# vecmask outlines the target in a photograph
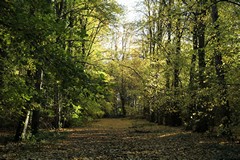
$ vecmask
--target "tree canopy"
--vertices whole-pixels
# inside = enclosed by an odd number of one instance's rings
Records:
[[[186,129],[198,132],[215,132],[219,135],[231,135],[234,127],[239,125],[240,104],[240,49],[239,30],[240,17],[239,2],[232,0],[200,0],[196,1],[186,0],[182,1],[176,0],[142,0],[136,9],[140,11],[138,20],[131,22],[125,21],[122,17],[125,9],[114,0],[47,0],[41,1],[15,0],[11,1],[1,0],[0,6],[0,118],[2,122],[0,128],[16,128],[15,140],[18,141],[25,138],[28,134],[33,135],[37,133],[40,128],[57,128],[79,125],[92,119],[104,117],[126,116],[143,117],[153,122],[164,125],[177,126],[183,125]]]

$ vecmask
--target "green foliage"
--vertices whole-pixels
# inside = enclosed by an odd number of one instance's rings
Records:
[[[129,115],[141,114],[143,112],[145,117],[161,124],[178,124],[182,121],[193,129],[203,126],[201,130],[216,130],[220,133],[229,132],[228,126],[239,124],[240,103],[239,92],[239,68],[240,64],[239,57],[239,21],[240,17],[238,6],[230,5],[226,2],[219,2],[216,6],[212,1],[196,2],[188,1],[156,1],[146,0],[142,5],[143,16],[141,22],[133,23],[116,24],[118,15],[122,13],[122,9],[115,1],[95,0],[79,1],[10,1],[0,1],[0,112],[0,120],[4,121],[3,126],[18,126],[12,122],[17,121],[29,110],[40,110],[40,126],[57,128],[63,124],[70,123],[77,125],[93,119],[114,114]],[[217,19],[213,19],[214,7],[218,7]],[[197,36],[196,42],[193,36]]]
[[[144,83],[143,87],[145,91],[140,94],[145,96],[142,102],[144,115],[150,120],[162,124],[166,124],[170,116],[174,122],[174,116],[179,115],[178,120],[183,120],[185,124],[195,131],[216,131],[220,134],[229,132],[233,123],[238,123],[239,111],[239,98],[236,96],[239,92],[238,86],[239,76],[239,39],[238,18],[239,16],[238,11],[239,6],[235,5],[230,5],[226,2],[220,2],[216,5],[211,1],[205,1],[202,3],[187,1],[182,2],[178,1],[171,2],[146,0],[142,4],[141,9],[144,13],[139,23],[139,31],[137,36],[140,55],[144,58],[143,61],[148,58],[151,61],[145,65],[146,69]],[[120,82],[121,69],[115,77]],[[133,88],[126,88],[126,93],[131,93]],[[218,14],[214,21],[214,12]],[[194,40],[194,33],[197,37],[197,41]],[[216,6],[218,10],[213,10]],[[129,112],[134,112],[130,108]],[[118,86],[122,85],[119,82]]]
[[[61,1],[11,1],[13,2],[4,1],[0,3],[1,7],[0,18],[1,25],[0,26],[0,83],[0,94],[0,120],[5,121],[1,127],[8,127],[10,122],[16,127],[16,123],[20,117],[25,117],[24,113],[29,110],[40,110],[40,126],[46,128],[56,127],[57,121],[63,121],[59,123],[65,123],[72,120],[81,123],[86,120],[101,117],[106,113],[111,113],[111,78],[99,68],[92,68],[92,60],[89,55],[94,55],[98,50],[96,40],[101,31],[106,28],[108,24],[115,21],[117,14],[121,13],[121,9],[115,1]],[[32,120],[37,117],[31,117]]]

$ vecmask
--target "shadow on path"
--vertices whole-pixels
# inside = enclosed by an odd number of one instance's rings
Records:
[[[142,120],[118,119],[101,119],[84,128],[76,128],[64,130],[61,132],[69,134],[65,139],[60,139],[54,142],[43,141],[29,145],[30,144],[12,144],[6,145],[2,153],[2,159],[61,159],[84,160],[121,160],[125,159],[138,160],[178,159],[240,159],[240,145],[229,143],[219,138],[211,138],[205,135],[188,132],[183,131],[181,128],[175,128],[163,126],[159,126]]]

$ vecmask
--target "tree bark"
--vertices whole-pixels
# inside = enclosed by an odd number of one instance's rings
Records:
[[[28,118],[28,114],[30,110],[30,101],[28,101],[25,103],[25,107],[22,107],[20,115],[17,126],[15,134],[14,141],[21,141],[22,139],[22,135],[24,131],[25,127],[27,130],[27,126],[24,126],[24,124],[27,118]],[[31,86],[32,79],[31,72],[30,70],[27,70],[26,85],[27,87]]]
[[[32,122],[31,126],[32,134],[34,135],[38,133],[39,126],[40,114],[40,110],[38,109],[36,109],[32,111]]]
[[[21,137],[23,140],[26,139],[27,134],[27,130],[30,119],[30,115],[31,111],[27,111],[27,113],[23,126],[23,131]]]
[[[196,93],[196,62],[197,58],[198,44],[198,34],[197,19],[196,12],[194,15],[193,27],[192,36],[193,41],[192,42],[193,52],[191,60],[191,63],[189,76],[189,83],[188,87],[191,98],[192,99],[187,109],[187,114],[186,121],[187,125],[186,126],[186,130],[191,130],[193,129],[193,125],[194,123],[192,118],[191,118],[193,114],[196,107],[196,101],[195,103]]]
[[[168,17],[167,22],[168,20],[167,27],[167,44],[170,46],[172,39],[171,40],[172,34],[172,22],[170,13],[170,9],[172,5],[172,0],[169,0],[168,4],[165,5],[169,7],[168,13]],[[166,75],[166,89],[169,90],[170,88],[170,75],[168,70],[165,75]],[[166,64],[168,67],[166,68],[169,68],[170,64],[170,50],[167,54],[166,60]]]
[[[175,93],[174,93],[176,96],[177,92],[177,88],[179,87],[179,83],[180,79],[179,76],[180,72],[180,68],[179,59],[181,51],[181,38],[182,36],[180,31],[181,25],[181,20],[179,19],[177,20],[176,33],[176,48],[175,55],[174,70],[174,82],[173,82]]]
[[[54,121],[54,127],[55,129],[59,129],[61,126],[61,109],[59,103],[59,86],[57,82],[56,81],[54,88],[54,110],[55,114]]]
[[[2,94],[2,90],[4,86],[4,79],[3,81],[4,75],[5,66],[4,63],[5,59],[7,56],[5,52],[1,47],[0,49],[0,106],[3,102],[3,98],[2,100],[3,95]],[[0,39],[0,44],[4,45],[3,44],[3,40],[1,39]]]
[[[217,22],[217,21],[219,17],[217,5],[216,0],[213,0],[212,11],[212,15],[211,13],[212,18],[212,22],[214,26],[215,33],[215,37],[216,45],[214,50],[215,60],[215,67],[217,78],[217,83],[219,87],[218,88],[218,92],[220,95],[219,100],[220,98],[221,103],[219,107],[217,107],[216,112],[215,120],[218,126],[222,124],[224,129],[222,134],[228,135],[229,136],[231,135],[231,131],[229,127],[230,119],[231,115],[230,114],[230,108],[229,103],[227,99],[227,86],[225,78],[225,73],[223,63],[222,53],[219,51],[220,43],[220,34],[219,25]]]
[[[189,83],[189,87],[190,91],[194,89],[195,82],[196,76],[195,78],[196,74],[196,68],[195,70],[196,66],[197,55],[198,45],[198,36],[197,38],[198,34],[197,22],[197,18],[195,14],[194,16],[194,20],[193,24],[194,23],[192,36],[193,40],[193,52],[191,60],[190,75]]]
[[[174,66],[173,80],[174,92],[174,96],[177,97],[179,96],[179,88],[180,76],[179,78],[180,70],[180,65],[179,60],[181,52],[181,40],[182,36],[181,31],[181,22],[180,18],[177,19],[176,34],[176,47],[175,51]],[[173,104],[176,111],[171,113],[172,123],[173,126],[178,126],[182,124],[182,121],[180,117],[180,108],[179,101],[177,100],[175,100]]]
[[[25,109],[22,109],[22,112],[19,118],[15,134],[14,139],[15,142],[22,141],[20,140],[25,139],[28,125],[30,113],[30,111],[26,111]]]
[[[205,57],[205,25],[202,21],[201,19],[199,23],[198,26],[199,24],[198,41],[198,56],[199,64],[198,62],[199,68],[199,86],[200,88],[204,88],[205,86],[205,70],[206,66]]]
[[[125,117],[127,113],[126,112],[126,105],[125,107],[126,101],[126,91],[123,75],[123,69],[122,71],[121,84],[120,95],[121,103],[122,113],[124,117]]]
[[[198,55],[198,89],[200,90],[204,90],[206,87],[206,77],[205,73],[206,67],[205,54],[206,56],[205,49],[205,30],[206,26],[204,20],[204,19],[206,15],[206,10],[205,8],[206,2],[205,0],[201,0],[198,5],[200,12],[198,11],[195,13],[198,15],[197,19],[198,33],[197,31],[198,49],[197,47]],[[206,102],[208,101],[208,97],[205,95],[199,95],[196,103],[196,107],[194,110],[194,111],[196,114],[194,121],[194,128],[193,130],[197,132],[206,132],[209,128],[209,114],[207,111],[207,107]]]
[[[82,32],[81,35],[82,40],[81,43],[82,58],[84,61],[87,55],[86,52],[87,54],[86,45],[86,41],[85,37],[87,33],[87,18],[82,17],[80,18],[81,32]]]
[[[43,73],[42,69],[38,66],[35,75],[34,79],[36,80],[35,86],[35,90],[39,93],[38,94],[35,98],[36,102],[40,105],[41,105],[41,93],[43,82]],[[40,117],[40,110],[39,108],[35,108],[32,112],[32,122],[31,127],[32,133],[33,135],[38,133]]]

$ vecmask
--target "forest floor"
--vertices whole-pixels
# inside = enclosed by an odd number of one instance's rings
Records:
[[[47,139],[36,138],[29,142],[13,143],[5,143],[0,141],[0,159],[38,159],[38,160],[53,159],[62,160],[60,159],[81,160],[137,160],[180,159],[198,159],[205,160],[214,159],[218,160],[223,159],[240,159],[240,144],[229,142],[222,138],[213,137],[206,134],[198,134],[184,131],[182,128],[161,126],[143,120],[121,119],[101,119],[90,124],[85,127],[79,128],[66,129],[56,132],[57,131],[48,132],[52,135]],[[3,131],[1,137],[4,134]]]

